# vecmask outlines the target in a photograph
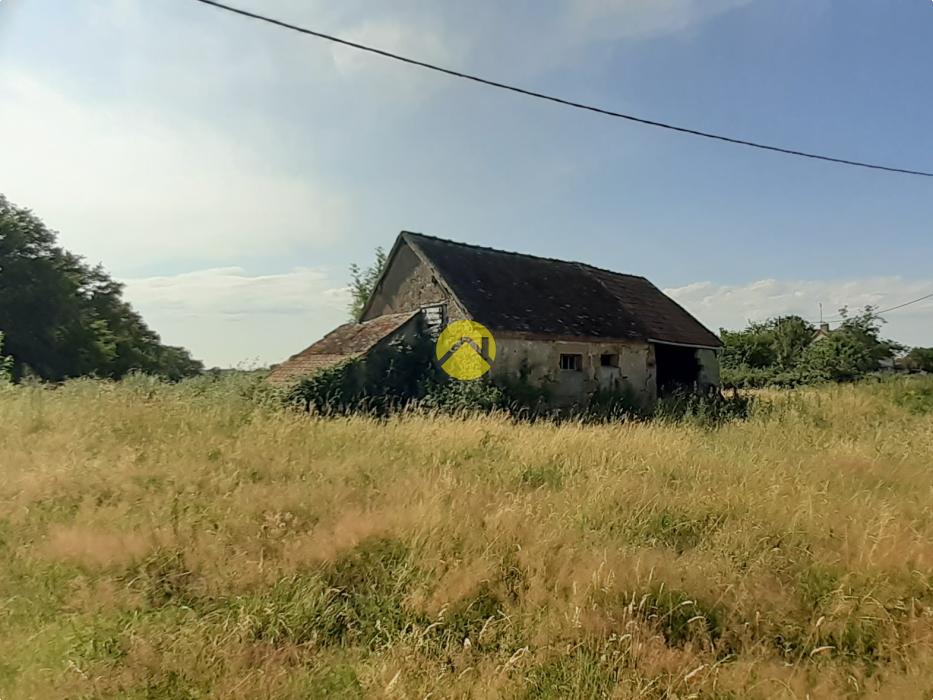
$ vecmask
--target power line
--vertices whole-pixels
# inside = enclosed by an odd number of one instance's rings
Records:
[[[933,293],[931,293],[926,295],[910,301],[902,303],[892,307],[878,311],[876,314],[880,314],[885,313],[908,306],[933,297]]]
[[[263,15],[238,8],[213,0],[195,0],[202,3],[246,17],[398,61],[455,77],[574,108],[623,119],[645,125],[705,138],[768,151],[845,165],[916,176],[933,177],[933,172],[922,171],[876,164],[834,157],[755,142],[652,120],[574,101],[443,67],[344,39]]]
[[[896,305],[888,308],[879,310],[872,313],[872,317],[878,317],[884,314],[928,299],[933,298],[933,293],[930,293],[918,298],[905,302]],[[838,316],[826,320],[826,322],[831,322],[840,320],[844,317]]]

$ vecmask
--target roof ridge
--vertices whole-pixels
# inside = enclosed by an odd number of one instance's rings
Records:
[[[648,279],[642,275],[620,272],[606,268],[602,268],[585,262],[536,255],[515,251],[510,251],[481,245],[462,242],[413,231],[403,230],[399,235],[413,236],[449,244],[483,251],[539,260],[579,266],[616,275],[642,279]]]

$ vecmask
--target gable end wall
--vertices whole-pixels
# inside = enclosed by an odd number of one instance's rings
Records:
[[[455,320],[469,317],[438,281],[432,271],[411,248],[407,243],[403,242],[398,248],[373,295],[370,305],[362,320],[368,320],[383,315],[417,310],[425,305],[447,302],[448,319]]]

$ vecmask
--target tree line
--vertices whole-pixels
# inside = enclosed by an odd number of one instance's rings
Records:
[[[3,366],[17,380],[30,376],[51,382],[84,375],[118,379],[133,371],[156,375],[175,380],[200,372],[204,367],[183,348],[162,344],[159,337],[122,297],[123,285],[112,279],[100,265],[90,266],[81,257],[59,247],[56,234],[29,210],[13,205],[0,194],[0,336],[2,356],[8,358]]]
[[[836,329],[819,332],[816,326],[796,315],[775,317],[763,322],[752,322],[742,331],[719,330],[723,346],[721,359],[723,385],[736,387],[789,386],[830,381],[841,382],[858,380],[886,367],[933,372],[933,348],[907,348],[899,343],[880,337],[884,319],[877,314],[877,307],[867,306],[857,313],[850,313],[847,308],[840,309],[842,321]]]

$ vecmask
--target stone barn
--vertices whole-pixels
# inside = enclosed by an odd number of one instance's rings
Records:
[[[633,392],[644,404],[652,403],[660,393],[678,387],[706,389],[719,386],[719,338],[644,277],[618,273],[584,264],[497,250],[404,231],[398,237],[358,323],[346,324],[273,370],[269,381],[286,382],[345,357],[358,356],[402,332],[411,332],[413,318],[419,314],[422,328],[437,328],[453,320],[472,319],[489,328],[496,341],[496,357],[489,374],[493,377],[525,375],[532,384],[547,386],[557,405],[584,400],[597,389]]]

